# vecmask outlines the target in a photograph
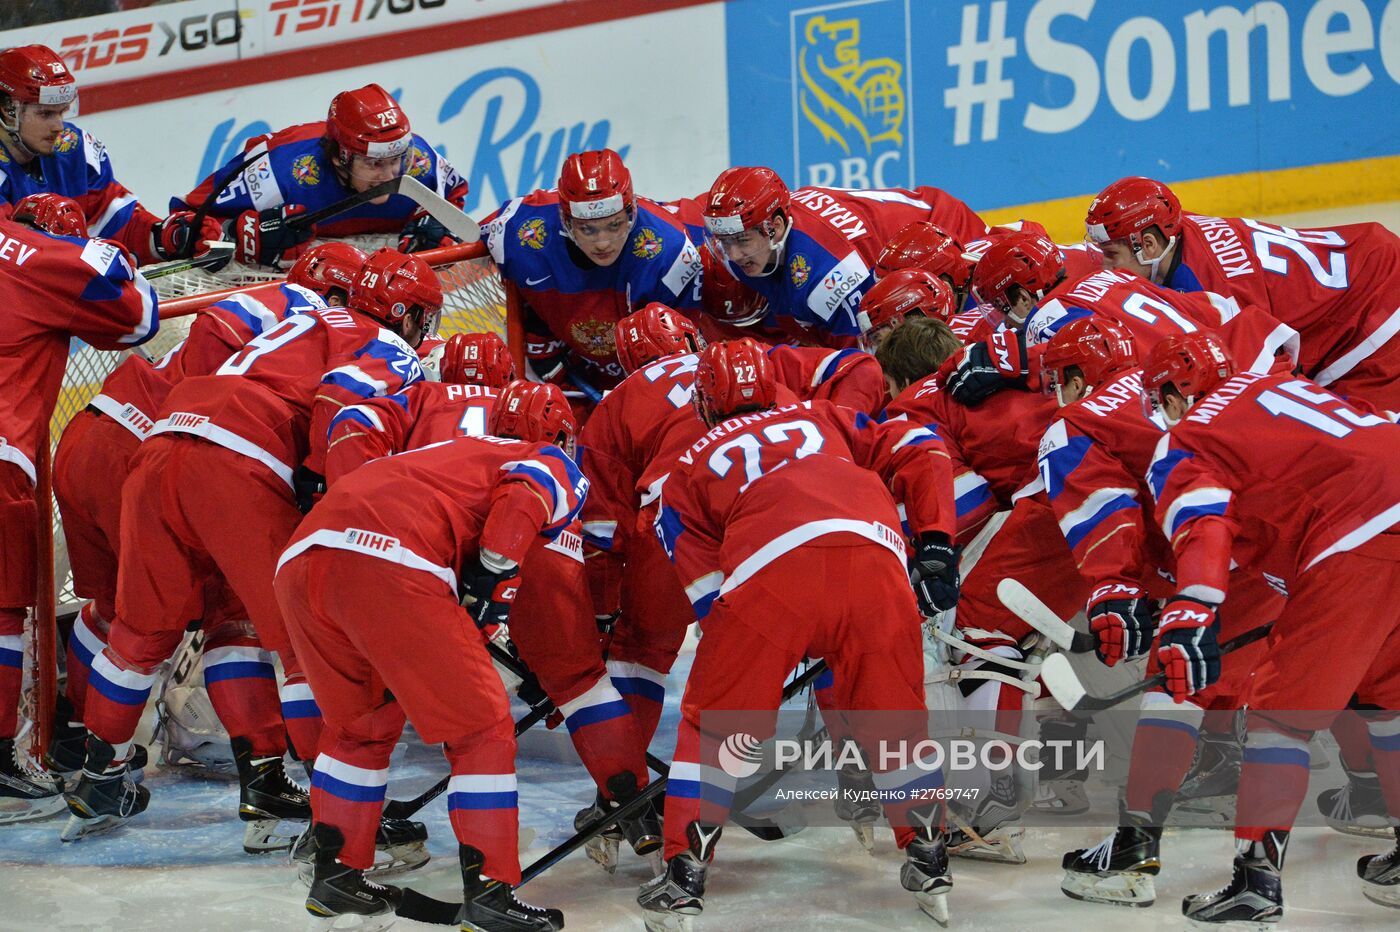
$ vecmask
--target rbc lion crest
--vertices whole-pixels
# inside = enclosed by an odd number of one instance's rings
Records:
[[[310,154],[300,156],[294,160],[291,166],[291,174],[296,183],[306,186],[314,186],[320,182],[320,167],[314,156]]]
[[[804,255],[797,254],[791,259],[789,267],[790,275],[793,285],[799,288],[806,284],[809,279],[811,272],[810,264]]]
[[[519,242],[523,245],[537,250],[542,248],[547,238],[547,232],[543,219],[536,217],[523,224],[518,230],[517,235]]]
[[[649,228],[641,228],[633,239],[632,254],[639,258],[649,260],[654,258],[660,254],[663,248],[662,240],[656,232]]]
[[[615,324],[594,319],[574,321],[570,328],[570,332],[575,341],[588,355],[598,358],[608,358],[616,356]]]
[[[65,127],[57,136],[54,146],[55,152],[67,152],[73,150],[76,146],[79,140],[78,133],[70,127]]]

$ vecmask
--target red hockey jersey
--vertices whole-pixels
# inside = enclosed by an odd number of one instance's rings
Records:
[[[432,445],[375,461],[341,478],[300,525],[279,561],[279,567],[305,550],[318,546],[362,553],[434,575],[456,596],[460,568],[485,548],[520,564],[537,535],[552,540],[574,520],[589,486],[573,461],[555,446],[489,437],[467,437]]]
[[[291,316],[253,340],[211,374],[181,380],[168,397],[152,434],[177,432],[193,434],[261,462],[290,485],[294,469],[302,463],[323,474],[326,436],[331,419],[346,405],[394,392],[423,378],[417,355],[402,339],[372,319],[344,308],[328,308]]]
[[[415,383],[399,392],[345,407],[332,419],[328,431],[326,469],[327,485],[332,485],[341,477],[373,459],[465,436],[485,436],[498,391],[485,386],[423,381]]]
[[[120,350],[144,343],[158,331],[157,298],[152,286],[133,268],[128,257],[118,246],[105,241],[51,236],[27,226],[0,220],[0,360],[0,460],[15,463],[35,482],[37,450],[56,405],[69,356],[80,349],[69,345],[74,336],[99,349]]]
[[[1223,525],[1234,540],[1237,560],[1287,582],[1339,552],[1350,550],[1400,522],[1400,427],[1377,415],[1365,414],[1309,380],[1292,376],[1240,373],[1211,391],[1159,442],[1148,474],[1158,522],[1176,550],[1178,584],[1185,594],[1216,602],[1223,601],[1231,553],[1197,531],[1208,522]]]
[[[882,368],[871,354],[857,349],[830,349],[781,345],[772,347],[767,353],[778,381],[792,390],[799,400],[827,400],[873,416],[878,414],[888,399]]]
[[[829,534],[848,534],[874,541],[904,558],[906,547],[894,501],[904,505],[911,532],[955,532],[952,478],[948,454],[934,429],[902,422],[881,423],[826,401],[782,405],[759,413],[729,419],[703,436],[681,456],[664,487],[655,529],[678,572],[699,619],[706,615],[714,599],[738,586],[789,551]]]

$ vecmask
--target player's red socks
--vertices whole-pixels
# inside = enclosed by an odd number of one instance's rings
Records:
[[[1367,725],[1374,762],[1375,771],[1378,775],[1387,809],[1390,813],[1400,813],[1400,715],[1383,720],[1371,719]]]
[[[634,729],[643,747],[648,746],[657,729],[664,705],[666,675],[639,663],[611,659],[607,661],[608,675],[615,689],[628,703],[632,711]]]
[[[211,704],[229,734],[248,738],[255,757],[281,756],[286,750],[286,739],[272,657],[254,638],[240,638],[234,643],[206,647],[204,657],[204,679]]]
[[[1134,734],[1126,796],[1127,809],[1134,812],[1150,813],[1154,811],[1154,803],[1163,792],[1173,797],[1179,789],[1194,757],[1204,711],[1191,702],[1174,703],[1169,695],[1159,692],[1151,692],[1145,697],[1140,718]]]
[[[1290,830],[1307,791],[1310,759],[1307,737],[1285,734],[1270,727],[1269,723],[1251,713],[1239,784],[1236,837],[1260,842],[1268,830]]]
[[[606,783],[608,777],[625,770],[636,775],[639,787],[645,785],[648,779],[644,745],[636,731],[631,708],[619,693],[608,676],[602,675],[585,693],[562,704],[560,709],[574,745],[589,774],[607,796]]]
[[[312,760],[316,758],[323,725],[322,714],[303,673],[293,673],[288,675],[279,692],[281,715],[293,748],[301,760]]]
[[[516,885],[521,877],[518,849],[518,803],[516,778],[514,770],[515,742],[508,724],[497,730],[473,735],[445,743],[444,750],[451,767],[447,802],[450,821],[458,841],[481,851],[486,856],[482,872],[492,879]]]

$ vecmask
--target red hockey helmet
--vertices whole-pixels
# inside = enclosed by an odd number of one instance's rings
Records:
[[[762,320],[769,310],[766,297],[737,280],[725,264],[717,258],[712,249],[701,250],[701,305],[705,313],[718,320],[739,327],[750,326]]]
[[[565,160],[558,185],[561,219],[564,229],[568,230],[573,220],[600,220],[626,210],[630,220],[635,218],[636,199],[630,173],[618,153],[610,149],[573,153]]]
[[[494,332],[454,334],[447,342],[439,367],[442,381],[446,383],[482,385],[491,388],[500,389],[515,379],[514,361],[504,340]]]
[[[655,359],[686,352],[694,352],[703,347],[704,343],[695,324],[682,314],[659,302],[651,302],[641,310],[628,315],[615,325],[616,352],[624,371],[630,374]]]
[[[894,271],[883,277],[862,297],[857,319],[861,332],[859,343],[865,351],[873,353],[885,337],[908,317],[920,315],[948,322],[956,312],[957,302],[952,290],[945,281],[923,268],[911,267]]]
[[[1174,238],[1181,232],[1182,212],[1178,198],[1165,184],[1145,177],[1129,176],[1114,182],[1104,189],[1090,204],[1086,218],[1086,227],[1089,241],[1099,246],[1117,240],[1127,241],[1136,254],[1142,243],[1142,233],[1156,225],[1167,238]]]
[[[76,80],[62,59],[51,49],[42,45],[29,45],[9,48],[0,53],[0,92],[16,102],[45,105],[69,105],[78,97]]]
[[[776,378],[765,348],[749,337],[735,341],[714,343],[707,346],[700,354],[693,397],[697,411],[704,422],[711,427],[738,413],[767,409],[776,402]]]
[[[551,383],[541,383],[518,379],[504,387],[493,408],[489,429],[492,435],[532,442],[549,442],[559,446],[572,457],[578,425],[572,408],[559,387]]]
[[[315,244],[299,257],[287,274],[288,283],[304,287],[324,297],[338,289],[348,298],[368,258],[363,251],[349,243],[341,241],[327,241]]]
[[[1042,357],[1042,368],[1047,393],[1057,393],[1067,380],[1065,370],[1070,367],[1079,367],[1089,391],[1115,375],[1138,366],[1135,346],[1131,332],[1122,324],[1110,318],[1091,316],[1071,321],[1059,330],[1047,344]]]
[[[397,330],[406,317],[419,316],[423,335],[435,333],[436,317],[444,298],[438,278],[430,266],[417,255],[407,255],[385,246],[372,254],[365,262],[349,294],[348,304],[352,309],[366,314]]]
[[[786,218],[792,196],[782,179],[768,167],[738,167],[728,169],[720,174],[703,200],[702,212],[705,225],[707,246],[722,261],[726,260],[726,245],[750,230],[756,230],[768,241],[770,248],[776,251],[781,241],[773,218],[780,213]],[[763,274],[769,274],[777,268],[775,261]]]
[[[965,289],[970,279],[976,261],[966,254],[962,245],[943,229],[928,221],[914,221],[902,228],[887,244],[877,260],[875,271],[876,277],[883,277],[899,270],[916,267],[924,269],[936,276],[947,276],[954,288]]]
[[[373,159],[404,157],[408,152],[413,139],[408,118],[394,98],[378,84],[370,84],[359,89],[341,92],[332,99],[327,116],[327,135],[339,146],[343,153],[354,154]]]
[[[11,219],[15,222],[28,224],[53,235],[77,237],[88,237],[87,220],[77,202],[65,196],[50,192],[37,192],[22,198],[14,207]]]
[[[998,238],[991,244],[978,262],[972,276],[973,289],[978,301],[1003,314],[1009,313],[1015,302],[1011,293],[1013,288],[1024,289],[1037,302],[1064,277],[1063,261],[1057,246],[1046,237],[1032,233],[1013,232]]]
[[[1163,389],[1170,385],[1190,403],[1212,390],[1235,373],[1235,365],[1226,347],[1215,333],[1206,330],[1168,337],[1155,345],[1145,359],[1142,390],[1148,413],[1164,412]]]

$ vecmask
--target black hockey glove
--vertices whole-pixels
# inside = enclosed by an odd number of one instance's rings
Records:
[[[315,232],[312,226],[289,222],[307,210],[303,205],[286,205],[260,211],[246,210],[225,227],[226,236],[236,244],[235,258],[242,264],[256,264],[283,271],[287,270],[306,249]]]
[[[1136,586],[1112,583],[1100,587],[1091,595],[1086,612],[1092,632],[1096,639],[1096,654],[1105,665],[1112,666],[1121,660],[1134,660],[1149,652],[1157,623],[1157,606],[1146,591]]]
[[[421,212],[413,217],[402,230],[399,241],[399,251],[405,253],[413,253],[450,245],[459,241],[444,225],[425,212]]]
[[[944,382],[952,398],[959,403],[970,407],[975,406],[997,392],[1010,387],[1026,388],[1029,371],[1025,335],[1017,330],[1001,330],[982,342],[972,343],[950,360],[952,371],[948,373],[949,363],[944,366]]]
[[[309,513],[313,506],[326,491],[326,481],[323,475],[312,470],[303,464],[297,467],[293,474],[293,490],[297,507],[304,514]]]
[[[928,618],[955,607],[958,601],[960,581],[958,566],[961,548],[953,546],[946,535],[938,532],[930,532],[921,535],[916,543],[911,570],[912,581],[920,610]]]
[[[519,567],[513,564],[502,570],[490,570],[483,562],[481,556],[471,559],[459,577],[459,589],[462,603],[478,627],[491,636],[497,627],[506,624],[511,606],[517,591],[519,580]]]

